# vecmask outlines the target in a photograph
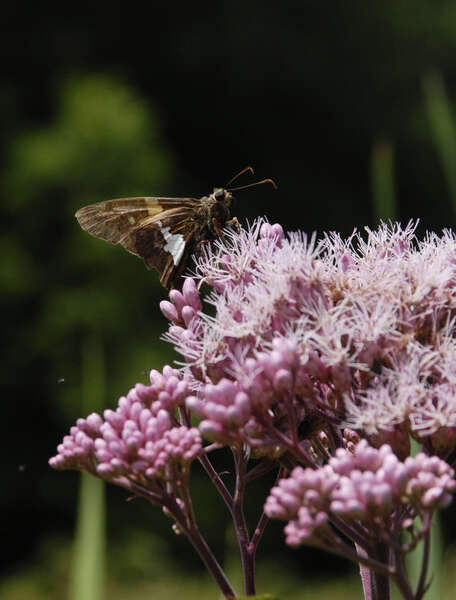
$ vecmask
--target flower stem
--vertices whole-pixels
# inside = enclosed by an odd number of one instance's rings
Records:
[[[364,564],[360,563],[360,575],[361,577],[365,600],[389,600],[390,596],[390,586],[389,577],[384,574],[374,571]],[[382,556],[377,557],[388,565],[388,558],[389,552],[387,548],[381,550],[380,553]],[[368,554],[362,546],[355,544],[358,555],[368,558]],[[383,556],[386,560],[382,560]]]
[[[218,474],[209,458],[206,454],[202,454],[199,458],[199,460],[209,477],[212,482],[220,494],[226,505],[231,513],[233,500],[229,491],[223,482]]]
[[[231,495],[223,482],[214,468],[209,458],[207,453],[210,450],[216,449],[220,446],[216,444],[212,444],[205,448],[205,452],[199,457],[199,461],[208,475],[210,479],[217,489],[229,510],[231,511],[232,505],[232,499]],[[191,425],[191,421],[190,416],[182,408],[180,411],[180,416],[183,423],[190,427]]]
[[[198,528],[195,521],[189,521],[173,497],[166,497],[163,503],[175,519],[179,527],[185,534],[197,552],[211,575],[219,587],[226,599],[232,600],[237,597],[227,577]]]
[[[207,569],[219,587],[225,598],[231,600],[237,597],[228,579],[206,542],[197,529],[193,529],[191,530],[185,529],[185,532],[188,538],[204,563]]]
[[[428,512],[424,519],[423,528],[424,532],[425,530],[423,553],[422,557],[420,577],[419,580],[415,596],[416,600],[420,600],[426,592],[426,580],[429,562],[430,555],[431,541],[431,518]]]
[[[254,557],[259,543],[266,527],[269,521],[269,519],[265,513],[263,511],[259,520],[256,528],[251,538],[249,546],[249,550]]]
[[[247,461],[242,452],[237,449],[233,449],[234,460],[236,471],[236,479],[232,513],[234,525],[239,544],[244,580],[244,591],[247,596],[256,594],[255,579],[255,554],[256,546],[252,546],[249,542],[249,535],[244,513],[243,507]]]
[[[404,558],[403,552],[398,552],[398,550],[395,554],[395,570],[396,572],[393,578],[402,595],[405,600],[416,600],[417,598],[413,593],[406,571],[405,567]]]

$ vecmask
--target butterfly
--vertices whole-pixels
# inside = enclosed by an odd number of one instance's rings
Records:
[[[154,268],[158,271],[161,283],[167,290],[178,285],[191,256],[199,253],[203,244],[219,237],[223,239],[223,228],[228,225],[240,227],[236,218],[231,218],[230,209],[234,197],[231,192],[270,182],[276,189],[275,181],[267,179],[247,185],[229,189],[229,185],[246,172],[254,172],[252,167],[247,167],[236,175],[222,188],[215,188],[211,194],[198,198],[136,197],[115,199],[97,203],[81,208],[75,215],[81,227],[90,234],[114,244],[120,244],[128,251],[140,257],[149,269]]]

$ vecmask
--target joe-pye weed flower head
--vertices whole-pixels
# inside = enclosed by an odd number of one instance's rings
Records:
[[[273,489],[265,505],[267,515],[287,520],[286,539],[292,545],[308,543],[332,549],[387,575],[395,576],[390,564],[365,556],[373,535],[379,544],[392,544],[392,531],[409,530],[409,541],[395,546],[396,560],[428,535],[432,512],[448,504],[454,487],[450,458],[456,442],[456,238],[450,230],[416,239],[416,225],[382,224],[376,231],[354,232],[346,241],[333,232],[319,240],[297,232],[286,237],[281,227],[260,219],[247,229],[225,232],[225,238],[204,247],[191,276],[159,306],[171,324],[165,337],[182,356],[178,371],[166,366],[162,373],[153,372],[150,386],[137,385],[115,410],[79,420],[58,450],[51,466],[87,470],[164,505],[190,539],[196,530],[187,484],[192,460],[200,460],[231,511],[238,536],[245,540],[238,506],[247,482],[276,467],[282,478]],[[230,446],[235,460],[236,488],[232,495],[215,473],[208,453],[222,446]],[[422,445],[422,454],[410,459],[410,437]],[[364,552],[348,548],[346,538],[352,539]],[[421,517],[422,528],[412,529],[414,517]]]
[[[389,441],[405,455],[403,437],[412,436],[442,457],[454,447],[456,418],[454,317],[456,244],[453,233],[446,230],[441,237],[429,233],[424,241],[417,241],[413,222],[403,229],[398,225],[382,224],[377,231],[367,230],[367,237],[355,233],[346,241],[333,232],[319,241],[296,233],[286,239],[280,226],[258,221],[250,229],[228,234],[228,242],[208,247],[195,268],[196,279],[212,285],[213,291],[206,299],[214,307],[215,315],[200,311],[197,300],[186,302],[184,295],[172,291],[171,302],[162,302],[162,310],[173,322],[166,337],[184,358],[184,368],[191,376],[197,395],[188,402],[207,422],[203,426],[214,439],[232,438],[234,428],[241,442],[260,444],[257,433],[269,428],[281,420],[283,432],[285,412],[290,415],[289,401],[291,397],[298,423],[317,416],[329,423],[348,425],[373,441]],[[225,392],[216,394],[218,384]],[[192,283],[187,279],[187,296]]]

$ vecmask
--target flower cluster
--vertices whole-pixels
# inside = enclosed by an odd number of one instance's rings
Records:
[[[162,373],[151,371],[151,385],[138,384],[124,397],[120,398],[117,409],[104,411],[103,418],[94,412],[85,419],[79,419],[58,448],[58,454],[50,460],[51,466],[60,469],[73,469],[86,470],[105,479],[128,487],[132,482],[147,487],[148,479],[157,479],[167,481],[179,478],[179,473],[202,452],[202,440],[198,429],[179,425],[174,416],[177,406],[183,406],[189,393],[188,383],[183,379],[181,373],[166,366]]]
[[[189,487],[190,464],[197,458],[230,511],[242,552],[246,595],[254,595],[253,556],[268,518],[262,516],[250,539],[242,510],[246,485],[273,468],[289,474],[272,489],[265,506],[265,514],[288,521],[285,531],[289,545],[313,544],[353,559],[384,577],[394,577],[405,598],[421,598],[425,590],[426,551],[417,593],[413,596],[405,574],[404,555],[422,539],[429,546],[430,524],[434,511],[447,505],[456,486],[450,464],[456,444],[456,238],[452,231],[428,235],[422,242],[415,237],[416,224],[381,224],[377,231],[355,232],[345,241],[336,233],[326,234],[321,241],[298,232],[285,237],[282,227],[259,218],[249,229],[226,231],[221,239],[200,249],[192,277],[186,278],[181,290],[174,289],[159,307],[170,322],[166,338],[182,356],[179,371],[166,366],[161,373],[152,370],[149,385],[137,384],[116,408],[78,420],[49,463],[55,468],[86,470],[161,505],[175,521],[174,530],[187,534],[227,598],[236,596],[198,530]],[[232,451],[235,476],[234,490],[230,490],[213,465],[210,452],[226,445]],[[423,452],[410,458],[410,438],[420,442]],[[403,545],[401,531],[408,531],[408,545]],[[200,290],[212,288],[203,298]],[[413,523],[419,517],[421,529]]]
[[[260,437],[266,446],[288,445],[277,439],[277,428],[291,440],[294,429],[318,416],[321,430],[325,430],[323,422],[350,426],[378,445],[387,441],[403,457],[407,455],[409,434],[443,457],[456,445],[456,349],[454,320],[456,315],[456,241],[453,232],[445,231],[441,237],[430,233],[424,241],[417,240],[412,222],[404,230],[398,225],[382,224],[378,231],[367,230],[367,240],[355,232],[347,241],[332,233],[319,242],[296,232],[286,239],[280,226],[258,220],[249,230],[227,233],[227,240],[205,248],[195,268],[195,278],[186,280],[182,293],[172,290],[169,301],[161,302],[162,311],[172,322],[166,337],[185,359],[184,366],[196,392],[188,404],[202,420],[201,431],[212,440],[260,445]],[[214,290],[205,300],[215,308],[215,316],[202,311],[196,280],[210,284]]]
[[[272,421],[277,422],[283,406],[277,406],[277,401],[287,396],[290,402],[293,395],[297,392],[295,384],[298,380],[302,386],[303,378],[299,378],[299,350],[293,342],[280,338],[276,338],[271,342],[271,352],[258,352],[255,358],[247,357],[239,371],[243,375],[235,380],[222,377],[217,383],[208,383],[203,386],[201,394],[188,397],[185,405],[201,419],[200,428],[205,437],[223,443],[237,443],[240,439],[254,445],[256,440],[263,446],[267,446],[267,434],[268,426]],[[300,407],[293,407],[294,412]]]
[[[423,513],[446,507],[451,501],[451,494],[456,491],[456,482],[453,478],[454,473],[447,463],[437,457],[430,457],[422,453],[401,463],[388,444],[377,449],[370,447],[365,439],[355,446],[353,453],[340,447],[327,465],[315,470],[308,468],[296,467],[288,478],[281,480],[271,491],[265,505],[265,511],[271,517],[290,521],[285,528],[286,540],[289,545],[313,544],[328,547],[337,543],[334,528],[330,526],[331,520],[343,519],[346,526],[353,525],[359,533],[361,525],[368,534],[389,541],[398,535],[395,525],[402,510],[410,517],[418,515],[423,518]]]

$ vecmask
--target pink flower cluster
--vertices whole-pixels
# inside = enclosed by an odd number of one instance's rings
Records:
[[[76,469],[85,470],[111,481],[125,485],[128,481],[146,485],[147,478],[165,480],[175,479],[179,477],[179,469],[183,469],[202,452],[202,440],[198,429],[180,425],[174,416],[176,408],[183,405],[189,393],[188,383],[184,380],[181,373],[169,367],[165,367],[162,373],[151,371],[151,385],[138,384],[124,397],[120,398],[117,409],[104,411],[103,418],[95,412],[85,419],[79,419],[58,448],[58,454],[50,460],[51,466],[60,469]]]
[[[184,358],[184,367],[195,391],[188,405],[202,420],[201,431],[214,441],[254,445],[277,446],[276,431],[279,422],[281,432],[293,437],[292,429],[316,414],[331,424],[348,425],[378,445],[389,441],[402,457],[408,453],[408,434],[444,457],[456,444],[456,344],[454,335],[456,311],[456,241],[453,233],[430,234],[421,242],[414,235],[416,225],[382,224],[377,231],[368,230],[365,238],[356,232],[346,241],[333,232],[319,242],[298,232],[286,238],[281,227],[259,220],[248,230],[226,233],[227,239],[205,248],[195,267],[195,279],[187,279],[181,292],[172,290],[169,301],[161,302],[162,311],[172,322],[166,337]],[[203,310],[196,281],[213,286],[205,301],[214,306],[215,315]]]
[[[268,425],[279,418],[281,408],[276,406],[278,398],[282,399],[288,396],[289,402],[297,391],[296,386],[297,382],[302,387],[306,375],[299,376],[299,351],[294,342],[281,338],[276,338],[272,340],[270,352],[258,352],[255,357],[246,358],[240,372],[242,376],[235,381],[224,377],[216,383],[208,383],[203,386],[201,394],[190,396],[186,401],[186,406],[202,420],[199,427],[206,438],[222,443],[236,443],[241,439],[253,444],[257,441],[262,445],[267,446]]]
[[[449,461],[456,446],[456,238],[452,231],[428,235],[422,242],[415,237],[416,225],[383,224],[375,231],[367,229],[364,236],[355,232],[346,241],[333,232],[319,241],[300,232],[285,236],[281,227],[259,219],[247,230],[225,231],[224,238],[204,247],[181,291],[173,289],[159,307],[170,322],[166,338],[184,358],[178,370],[151,371],[150,385],[137,384],[118,404],[118,408],[78,420],[49,463],[57,469],[83,469],[162,505],[175,522],[175,530],[187,534],[227,598],[235,594],[198,530],[189,487],[190,464],[197,458],[230,511],[240,545],[247,595],[254,595],[254,555],[268,518],[263,514],[250,539],[242,506],[247,484],[274,468],[291,475],[279,481],[266,500],[265,513],[270,517],[284,519],[288,545],[314,544],[354,560],[381,577],[369,579],[375,589],[381,578],[394,577],[405,598],[421,598],[426,588],[427,551],[424,555],[417,594],[413,597],[406,575],[403,556],[422,539],[428,549],[433,511],[448,505],[456,487]],[[232,450],[235,482],[233,490],[221,479],[209,453],[225,445]],[[421,443],[423,452],[410,458],[410,437]],[[410,540],[403,546],[404,529]],[[204,298],[199,291],[212,288]]]
[[[451,231],[418,241],[414,235],[415,225],[381,225],[377,231],[368,230],[365,238],[355,232],[347,241],[332,232],[319,242],[298,232],[285,238],[282,228],[259,219],[249,230],[227,231],[225,239],[205,246],[195,268],[195,277],[186,279],[181,290],[172,290],[160,309],[171,322],[166,338],[185,359],[179,372],[166,366],[162,374],[152,371],[150,387],[139,384],[119,401],[118,410],[78,420],[50,463],[57,468],[84,468],[107,478],[126,477],[129,471],[141,476],[166,478],[171,465],[194,459],[202,449],[200,435],[211,441],[239,448],[249,445],[251,456],[276,458],[289,452],[296,463],[319,467],[342,444],[341,431],[347,425],[378,447],[387,441],[400,458],[408,456],[410,434],[422,443],[429,454],[448,455],[456,444],[456,339],[454,334],[456,313],[456,239]],[[203,305],[199,289],[203,283],[213,287]],[[198,431],[190,427],[191,417],[199,418]]]
[[[397,534],[394,527],[395,519],[401,513],[401,509],[413,509],[414,513],[408,513],[409,517],[444,508],[449,504],[456,489],[456,482],[453,478],[454,472],[447,463],[437,457],[430,457],[422,453],[401,463],[388,444],[377,449],[370,447],[365,439],[355,446],[353,453],[340,447],[326,465],[316,470],[297,466],[288,478],[280,480],[277,486],[273,487],[265,505],[265,510],[269,517],[290,521],[285,528],[286,540],[289,545],[313,544],[325,546],[334,542],[334,530],[329,523],[334,517],[343,519],[344,524],[365,527],[366,532],[380,540],[391,533]]]

